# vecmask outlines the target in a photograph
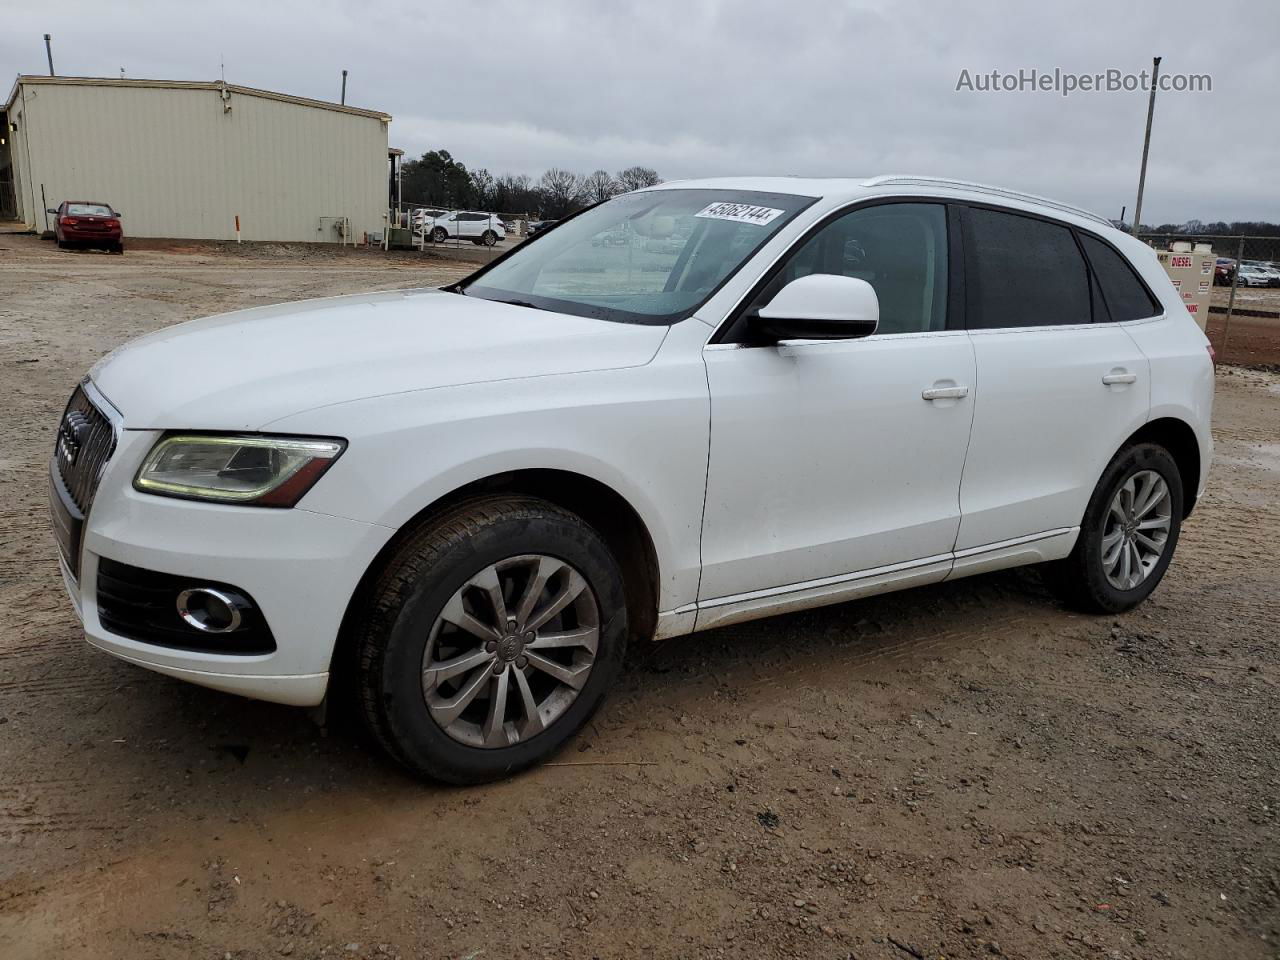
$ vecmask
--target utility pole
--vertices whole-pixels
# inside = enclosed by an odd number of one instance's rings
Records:
[[[342,75],[341,94],[340,103],[345,106],[345,100],[348,70],[342,69]]]
[[[51,46],[51,35],[47,33],[43,35],[47,55],[49,74],[51,76],[56,76],[52,59]]]
[[[1152,125],[1161,57],[1156,55],[1153,59],[1153,68],[1144,142],[1134,220],[1133,233],[1136,237],[1140,228],[1140,216],[1141,216]]]

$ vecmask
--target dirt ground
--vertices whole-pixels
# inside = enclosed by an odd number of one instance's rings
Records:
[[[1140,610],[1115,619],[1071,615],[1050,598],[1032,571],[992,575],[727,629],[637,652],[618,692],[559,761],[500,784],[463,790],[420,785],[392,770],[346,725],[320,730],[301,711],[220,695],[129,666],[86,648],[60,582],[45,518],[44,469],[54,425],[74,382],[103,351],[144,331],[206,313],[308,296],[445,282],[465,266],[381,255],[141,251],[121,257],[60,253],[31,237],[0,236],[0,958],[236,958],[778,957],[895,960],[946,958],[1280,958],[1280,375],[1221,368],[1216,415],[1217,457],[1209,493],[1188,523],[1166,582]]]
[[[1214,286],[1212,296],[1212,308],[1223,312],[1210,312],[1208,319],[1207,334],[1214,346],[1220,363],[1234,364],[1280,372],[1280,288],[1237,288],[1235,297],[1233,314],[1228,323],[1225,312],[1230,300],[1230,287]]]

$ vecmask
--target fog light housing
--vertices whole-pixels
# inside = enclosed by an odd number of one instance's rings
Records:
[[[240,628],[246,611],[251,609],[252,605],[245,597],[230,591],[208,587],[184,589],[178,595],[176,601],[177,612],[183,621],[200,632],[210,634],[223,634],[233,632]]]

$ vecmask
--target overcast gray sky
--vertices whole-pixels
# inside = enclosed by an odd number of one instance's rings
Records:
[[[550,165],[588,171],[643,163],[669,179],[730,174],[867,175],[878,173],[931,173],[1015,187],[1078,203],[1114,218],[1134,201],[1147,96],[1144,92],[1085,93],[956,91],[961,72],[1067,71],[1078,74],[1149,69],[1152,55],[1163,55],[1162,72],[1211,75],[1212,92],[1159,93],[1143,221],[1280,219],[1280,106],[1280,4],[1272,2],[1072,0],[1066,3],[839,2],[835,0],[485,0],[348,3],[318,0],[221,0],[217,3],[63,0],[53,5],[7,3],[0,17],[0,70],[45,73],[42,33],[52,33],[58,73],[196,80],[216,79],[224,59],[227,81],[336,101],[343,66],[350,71],[347,102],[392,113],[391,142],[413,155],[444,147],[469,166],[536,175]]]

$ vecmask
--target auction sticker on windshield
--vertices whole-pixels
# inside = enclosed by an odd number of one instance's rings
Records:
[[[786,211],[781,209],[730,202],[716,202],[709,205],[695,215],[695,217],[725,220],[761,225],[768,224]]]

